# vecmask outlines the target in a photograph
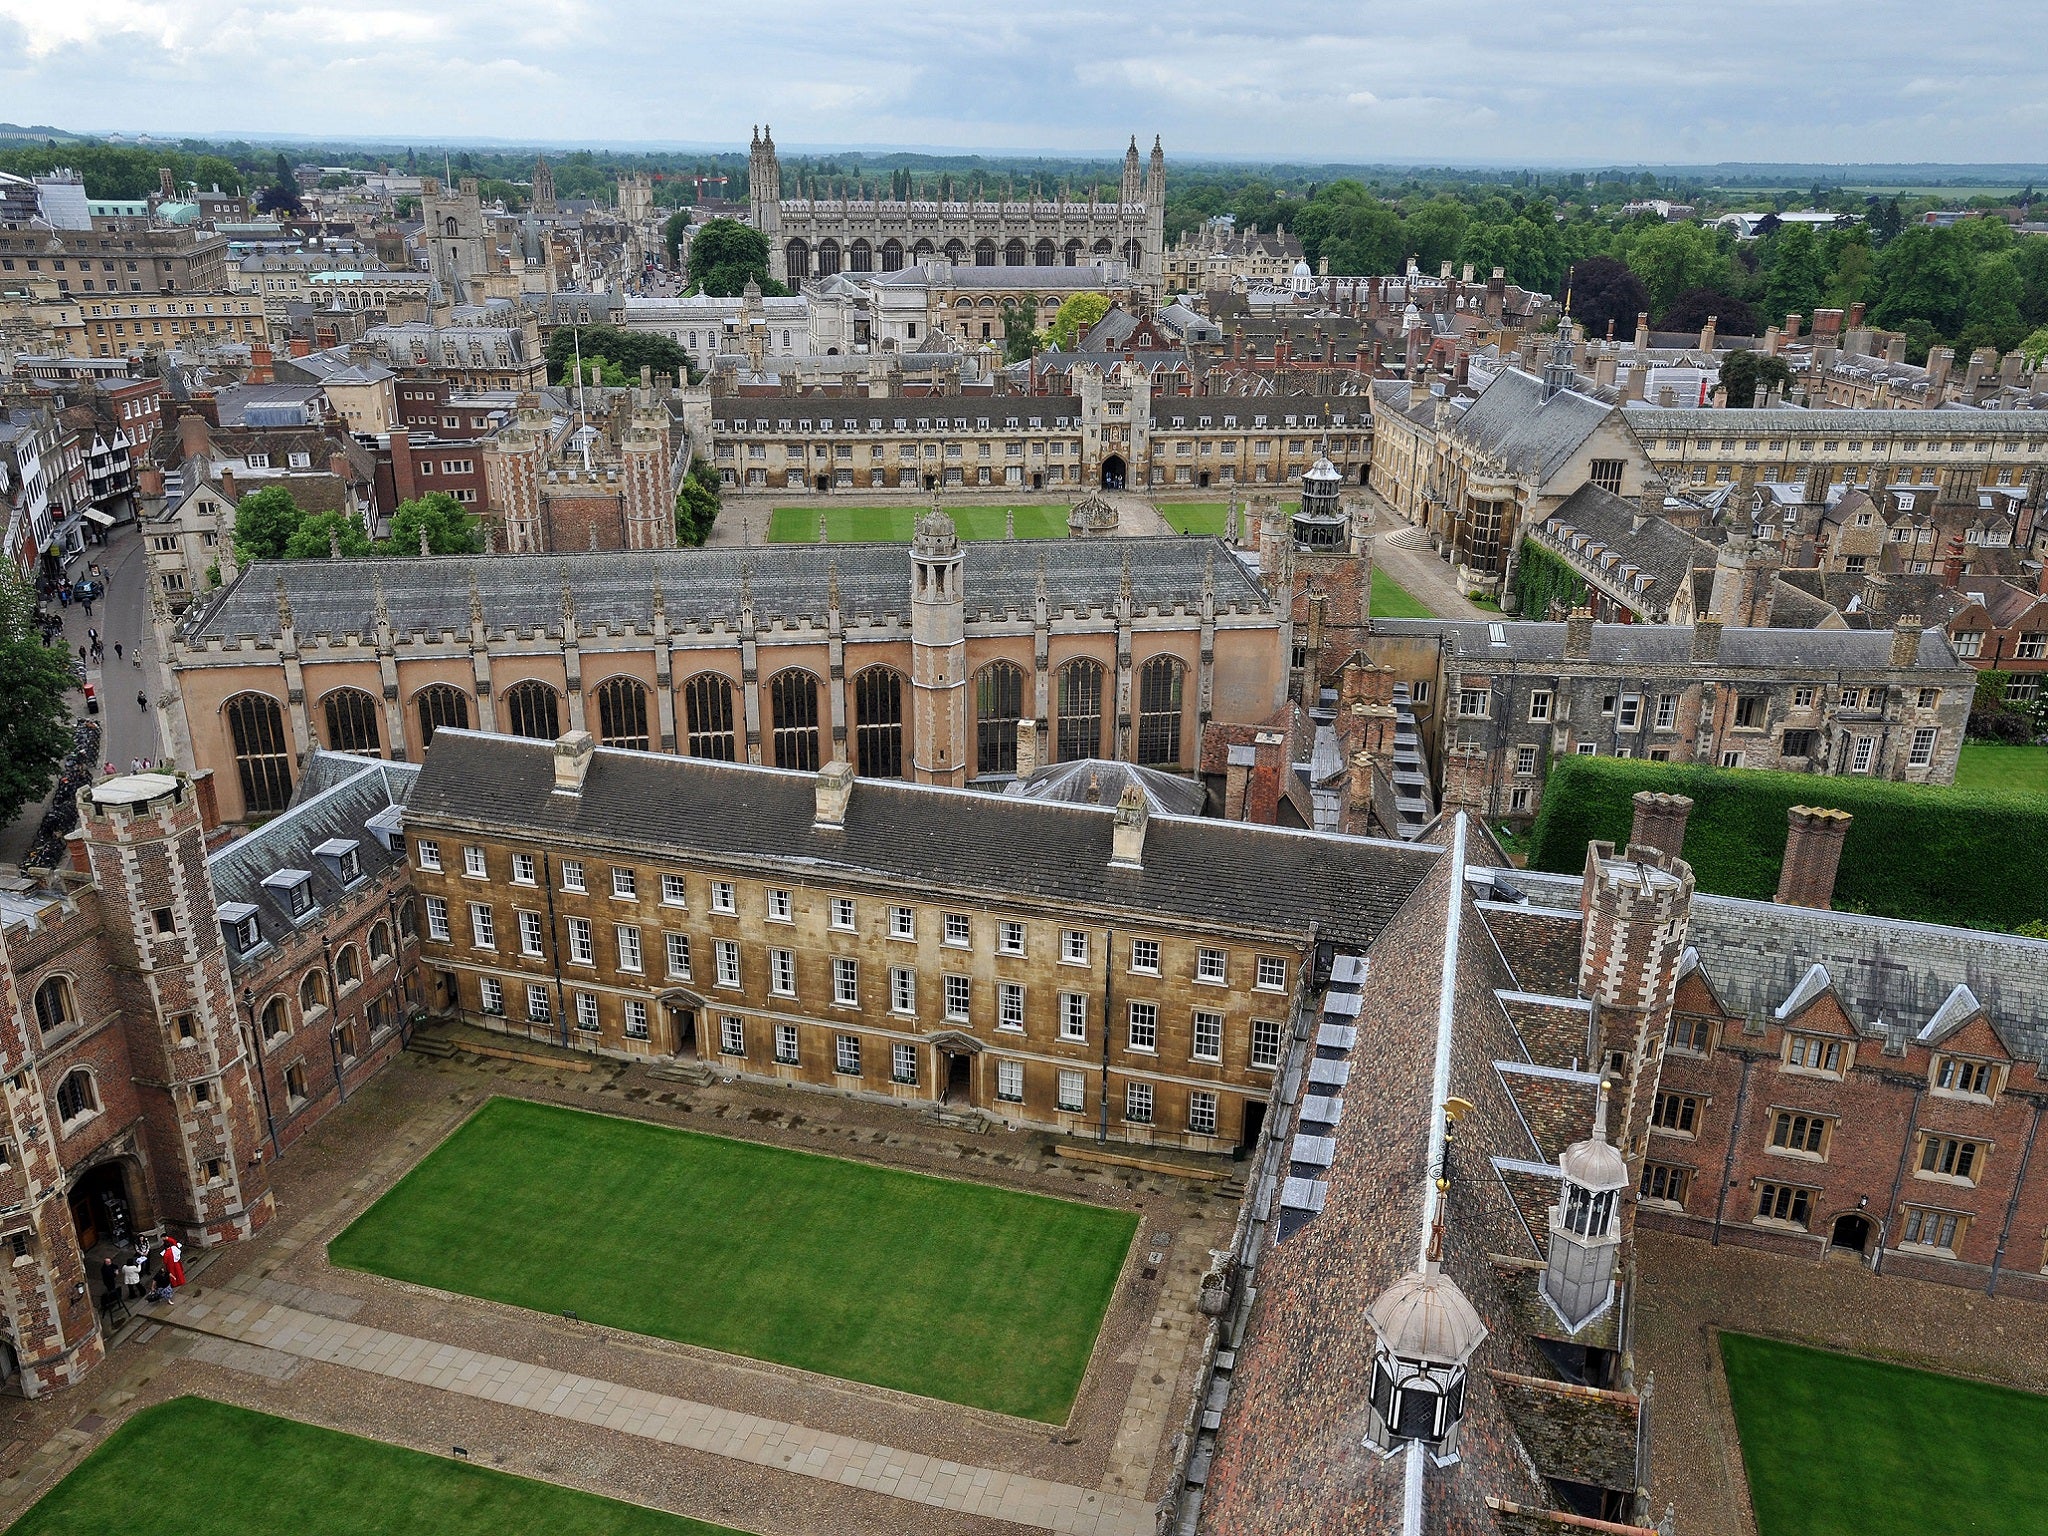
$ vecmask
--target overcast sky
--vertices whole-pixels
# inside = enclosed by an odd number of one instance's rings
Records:
[[[0,120],[86,129],[205,134],[273,132],[420,140],[491,136],[530,141],[698,141],[744,147],[752,122],[771,121],[780,146],[882,144],[1114,154],[1133,133],[1163,136],[1168,153],[1313,160],[2048,161],[2048,98],[2040,74],[2048,0],[1865,0],[1855,5],[1789,0],[1434,0],[1155,5],[907,0],[855,7],[818,1],[442,0],[433,4],[202,0],[0,0]]]

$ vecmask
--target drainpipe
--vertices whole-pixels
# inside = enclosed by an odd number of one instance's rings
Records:
[[[1718,1247],[1724,1218],[1727,1192],[1731,1184],[1734,1163],[1750,1079],[1756,1058],[1745,1056],[1743,1063],[1743,1070],[1730,1129],[1721,1185],[1718,1195],[1710,1244]]]
[[[255,1013],[253,991],[245,986],[243,993],[243,1003],[249,1019],[255,1070],[262,1098],[267,1129],[272,1145],[273,1158],[279,1155],[275,1122],[267,1086],[267,1073],[262,1054],[261,1030]]]
[[[1987,1295],[1994,1295],[2021,1192],[2023,1188],[2036,1138],[2042,1119],[2045,1101],[2037,1098],[2034,1102],[2033,1111],[2028,1134],[2015,1175],[2012,1189],[1987,1285]]]
[[[1889,1201],[1880,1221],[1878,1240],[1872,1263],[1872,1274],[1881,1274],[1885,1247],[1885,1237],[1892,1212],[1896,1209],[1917,1129],[1918,1113],[1926,1092],[1924,1082],[1915,1091],[1904,1142]]]
[[[400,921],[397,891],[393,889],[387,892],[387,905],[393,949],[394,972],[391,987],[391,994],[398,1009],[398,1026],[401,1037],[401,1050],[409,1046],[411,1034],[410,999],[405,993],[406,953],[407,936]]]
[[[1107,1143],[1109,1107],[1110,1036],[1112,1025],[1114,956],[1114,927],[1105,930],[1105,963],[1100,1080],[1100,1099],[1098,1144]]]
[[[338,1033],[339,993],[337,977],[333,966],[331,936],[322,935],[323,969],[329,984],[329,1031],[330,1061],[340,1103],[345,1104],[346,1096],[338,1048]]]
[[[547,901],[551,967],[554,979],[556,1010],[560,1022],[562,1047],[569,1048],[569,1024],[560,959],[560,945],[556,927],[556,921],[550,853],[542,851],[542,878]]]

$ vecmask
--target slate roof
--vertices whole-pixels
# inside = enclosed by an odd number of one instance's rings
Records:
[[[972,430],[981,419],[989,421],[992,429],[1024,428],[1035,418],[1050,428],[1079,422],[1081,401],[1074,396],[1006,397],[983,395],[924,395],[887,398],[746,396],[717,397],[711,402],[715,425],[719,430],[799,432],[798,422],[809,421],[813,431],[823,431],[825,421],[844,431],[892,431],[900,419],[912,431],[917,420],[943,420],[944,425],[926,430],[950,431],[952,421],[965,419]],[[790,359],[807,367],[825,359]],[[853,358],[863,369],[873,358]]]
[[[419,766],[317,751],[306,767],[307,782],[314,788],[281,815],[208,855],[208,868],[219,905],[244,904],[256,908],[264,936],[272,941],[296,928],[280,892],[261,884],[265,877],[287,869],[309,870],[315,911],[330,907],[345,890],[313,848],[332,839],[354,840],[363,876],[372,883],[382,872],[405,863],[404,842],[399,839],[395,851],[387,851],[365,824],[379,812],[407,802],[422,771]],[[230,946],[231,966],[240,970],[243,958]]]
[[[1746,411],[1741,425],[1744,436],[1795,435],[1803,437],[1863,434],[1886,439],[1897,436],[1989,438],[1999,436],[2039,436],[2042,418],[2034,411],[1901,411],[1874,409],[1812,409],[1777,407]],[[1664,408],[1634,404],[1623,407],[1629,419],[1649,436],[1697,432],[1719,436],[1733,431],[1726,409]]]
[[[1753,669],[1832,669],[1881,672],[1889,667],[1891,632],[1731,627],[1723,631],[1718,662],[1702,664],[1689,660],[1694,628],[1680,625],[1595,624],[1588,661],[1570,665],[1652,667],[1705,666],[1720,670]],[[1563,663],[1567,624],[1539,621],[1373,620],[1374,632],[1391,636],[1443,635],[1449,654],[1464,662]],[[1949,674],[1967,671],[1938,630],[1921,634],[1915,665],[1921,669]],[[1492,643],[1496,631],[1502,643]]]
[[[829,571],[837,570],[843,614],[876,617],[909,612],[911,549],[904,544],[803,544],[736,549],[260,562],[250,567],[185,630],[187,640],[278,635],[276,583],[284,581],[299,634],[372,634],[376,586],[381,581],[392,622],[403,631],[469,631],[469,584],[477,582],[487,629],[559,629],[566,582],[584,630],[615,624],[652,628],[653,587],[659,581],[671,624],[737,624],[744,571],[757,621],[826,623]],[[1135,607],[1200,609],[1204,572],[1213,569],[1218,608],[1268,609],[1269,601],[1253,574],[1220,539],[1166,536],[1115,540],[980,541],[965,546],[966,612],[1031,612],[1041,568],[1052,607],[1110,608],[1118,601],[1122,555],[1128,552]]]
[[[1653,579],[1646,595],[1660,609],[1668,609],[1695,567],[1714,563],[1712,547],[1660,517],[1643,518],[1639,506],[1588,481],[1551,512],[1543,528],[1546,538],[1597,566],[1603,563],[1590,549],[1574,549],[1569,534],[1582,533]],[[1618,565],[1607,573],[1618,588],[1626,585]]]
[[[1451,437],[1482,455],[1501,460],[1511,472],[1533,474],[1540,482],[1559,470],[1616,408],[1574,389],[1561,390],[1546,401],[1542,379],[1512,367],[1496,377],[1462,414],[1454,417],[1449,428]]]
[[[409,820],[466,822],[512,837],[524,829],[594,849],[618,848],[817,877],[838,872],[1011,902],[1021,895],[1070,907],[1305,935],[1313,923],[1321,939],[1361,946],[1378,934],[1438,859],[1439,849],[1286,831],[1199,818],[1152,816],[1145,836],[1142,870],[1110,868],[1114,810],[871,779],[854,784],[843,830],[815,829],[815,774],[605,748],[596,750],[580,795],[553,794],[553,743],[445,729],[436,733],[410,801]]]
[[[855,278],[877,286],[938,287],[965,290],[983,289],[1094,292],[1130,287],[1130,276],[1112,276],[1102,263],[1071,266],[982,266],[954,264],[949,272],[942,261],[913,264],[897,271],[854,274]]]

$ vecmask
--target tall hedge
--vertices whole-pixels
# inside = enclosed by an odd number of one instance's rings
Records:
[[[1834,895],[1837,908],[1903,919],[2010,930],[2048,917],[2048,797],[2027,793],[1909,785],[1869,779],[1744,770],[1572,755],[1553,761],[1529,847],[1530,868],[1579,873],[1590,839],[1625,843],[1633,820],[1632,794],[1645,789],[1684,794],[1694,800],[1683,849],[1701,890],[1769,901],[1776,891],[1792,805],[1832,808],[1852,813]]]

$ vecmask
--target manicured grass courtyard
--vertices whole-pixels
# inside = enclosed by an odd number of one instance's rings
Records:
[[[914,535],[916,518],[930,509],[924,505],[862,506],[815,504],[777,507],[771,512],[768,539],[772,543],[816,543],[820,513],[825,517],[829,543],[909,542]],[[963,540],[1002,540],[1006,535],[1006,512],[1014,512],[1018,539],[1066,538],[1069,507],[1063,503],[1021,504],[1013,507],[981,505],[944,507]]]
[[[568,1311],[610,1326],[1028,1418],[1062,1422],[1081,1381],[1137,1221],[1129,1213],[513,1099],[494,1098],[331,1243],[335,1264],[546,1312]]]
[[[1371,574],[1370,615],[1377,618],[1434,618],[1432,611],[1383,570],[1376,567]]]
[[[2048,1464],[2039,1453],[2048,1433],[2048,1397],[1807,1348],[1724,1332],[1721,1347],[1760,1536],[1953,1536],[1963,1533],[2012,1533],[2048,1529]]]
[[[185,1536],[380,1536],[403,1531],[433,1532],[435,1536],[503,1536],[506,1531],[546,1531],[551,1536],[741,1536],[723,1527],[196,1397],[180,1397],[139,1411],[67,1475],[11,1528],[15,1536],[105,1536],[109,1533],[178,1532]]]
[[[2048,747],[2031,745],[2013,745],[1984,741],[1965,741],[1960,751],[1956,781],[1957,787],[2022,791],[2048,795]]]
[[[1201,534],[1221,536],[1226,530],[1228,501],[1208,503],[1160,503],[1156,508],[1162,517],[1175,531],[1185,534]],[[1240,497],[1239,512],[1241,529],[1248,529],[1247,497]],[[1281,511],[1290,514],[1298,507],[1298,500],[1291,500],[1281,504]]]

